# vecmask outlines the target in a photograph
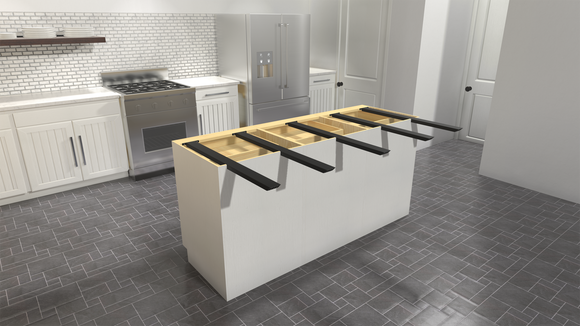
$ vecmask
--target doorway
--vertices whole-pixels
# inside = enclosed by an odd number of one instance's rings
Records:
[[[483,144],[495,85],[496,76],[508,7],[509,0],[479,0],[474,14],[475,24],[471,38],[471,47],[465,85],[465,91],[461,116],[461,124],[462,130],[459,134],[459,139]]]

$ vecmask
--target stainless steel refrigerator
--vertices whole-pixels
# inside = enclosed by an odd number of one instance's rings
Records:
[[[309,88],[310,34],[310,15],[304,14],[217,14],[216,19],[219,73],[223,77],[239,80],[240,106],[240,126],[252,125],[309,114],[310,109]]]

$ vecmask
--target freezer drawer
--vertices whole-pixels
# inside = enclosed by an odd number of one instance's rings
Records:
[[[250,125],[253,125],[301,116],[308,115],[310,111],[310,101],[309,97],[305,97],[301,98],[272,102],[262,104],[250,105],[248,111],[249,115],[248,119]]]

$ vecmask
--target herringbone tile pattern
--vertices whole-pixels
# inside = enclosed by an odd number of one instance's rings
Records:
[[[402,325],[406,326],[467,325],[577,325],[580,318],[580,205],[477,175],[482,146],[461,141],[449,141],[417,152],[411,214],[229,302],[225,302],[186,261],[186,253],[182,245],[174,174],[135,182],[125,179],[0,207],[0,324],[5,325],[257,325]]]

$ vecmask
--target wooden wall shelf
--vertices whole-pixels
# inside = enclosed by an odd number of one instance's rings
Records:
[[[44,38],[37,39],[29,38],[25,38],[19,37],[15,39],[0,39],[0,46],[26,45],[31,45],[54,44],[63,44],[86,43],[102,43],[106,42],[105,37],[95,36],[91,37],[66,37]]]

